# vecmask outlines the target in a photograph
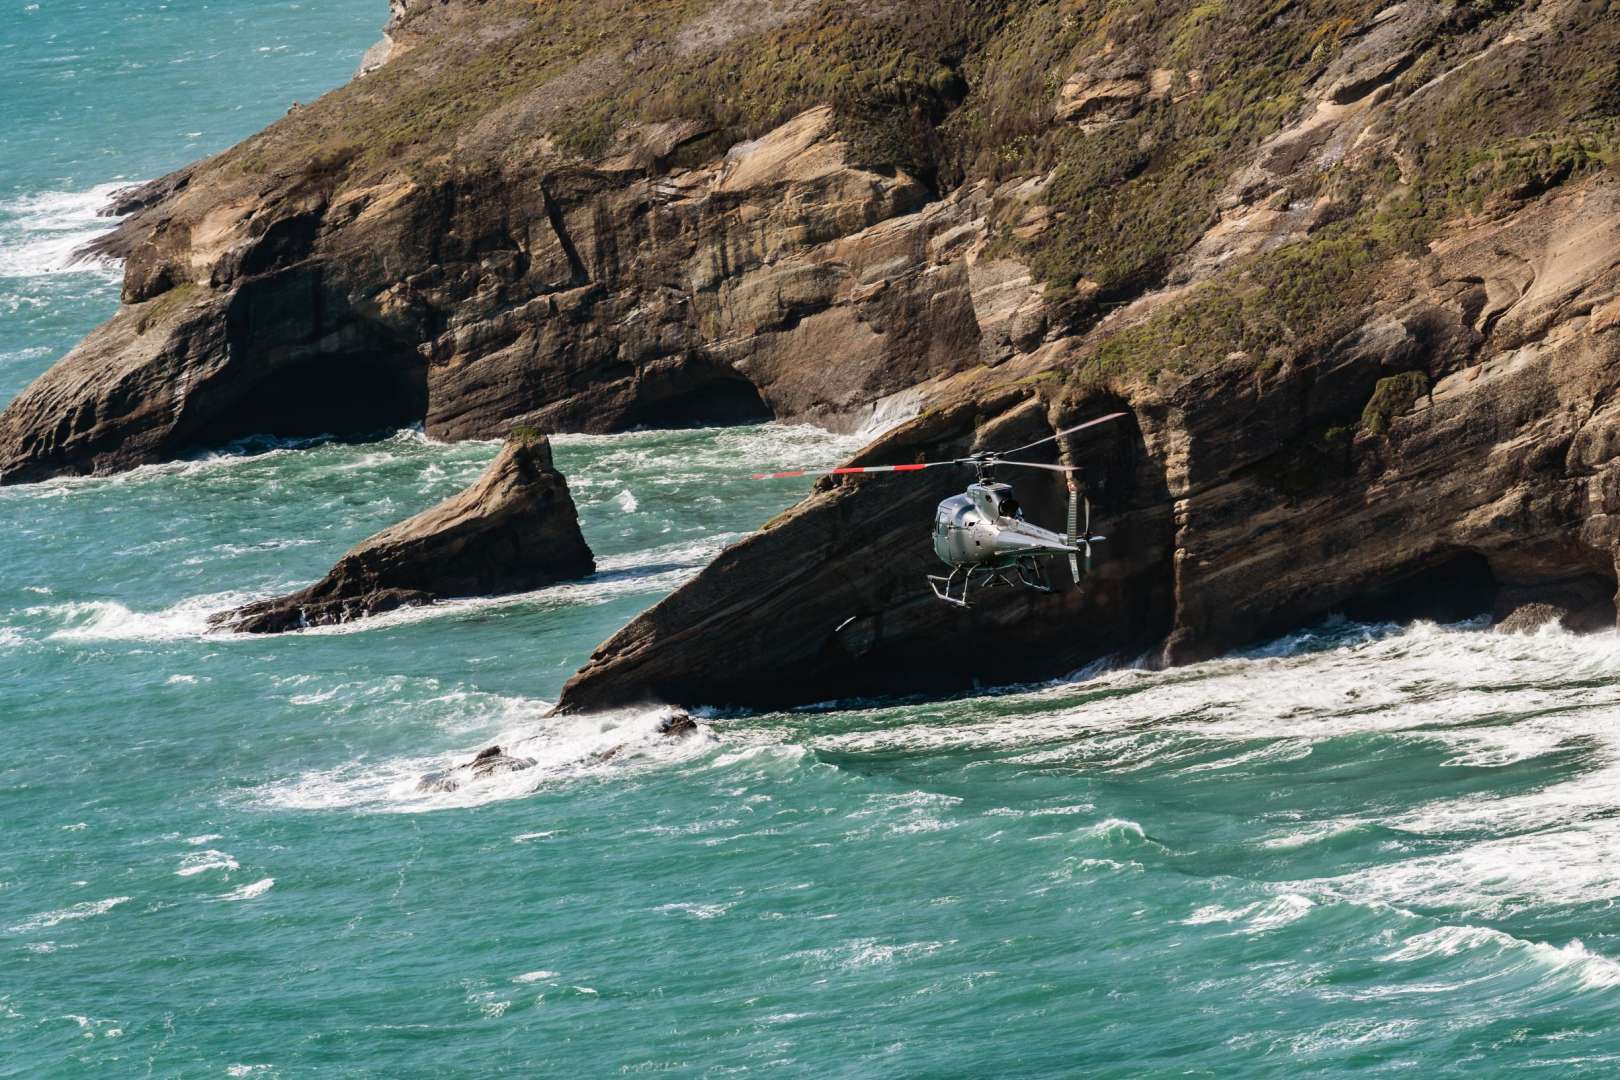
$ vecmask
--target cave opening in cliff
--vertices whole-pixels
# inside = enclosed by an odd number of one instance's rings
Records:
[[[1343,614],[1356,621],[1405,623],[1422,619],[1443,623],[1456,622],[1492,614],[1501,587],[1486,557],[1478,552],[1464,549],[1446,549],[1414,564],[1402,567],[1399,572],[1344,605]]]
[[[762,422],[774,419],[774,412],[751,382],[737,374],[727,371],[676,392],[657,396],[644,394],[636,409],[635,423],[650,428],[671,428],[721,426]]]
[[[319,354],[277,364],[269,375],[253,384],[235,403],[194,436],[197,442],[214,445],[253,435],[302,438],[326,435],[347,439],[393,431],[423,421],[427,405],[426,366],[419,356],[408,350],[365,349],[339,355]]]

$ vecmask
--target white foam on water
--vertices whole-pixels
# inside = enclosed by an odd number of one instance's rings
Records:
[[[546,786],[592,778],[621,776],[640,769],[693,763],[712,752],[718,742],[708,726],[681,737],[666,737],[657,728],[671,714],[669,709],[635,709],[579,716],[547,717],[540,714],[547,703],[514,699],[514,714],[531,717],[480,740],[478,744],[438,754],[394,758],[376,762],[361,758],[331,769],[314,771],[258,789],[252,796],[253,804],[270,810],[314,810],[353,809],[383,813],[408,813],[467,808],[526,796]],[[499,745],[507,756],[534,761],[530,767],[476,778],[463,767],[490,744]],[[453,791],[419,789],[425,776],[450,775],[458,785]],[[530,832],[524,840],[542,835]]]
[[[812,751],[867,753],[963,751],[1004,753],[1001,762],[1063,766],[1100,774],[1158,769],[1201,784],[1306,758],[1333,740],[1369,736],[1431,749],[1437,769],[1513,768],[1546,761],[1547,781],[1518,789],[1435,798],[1385,818],[1357,814],[1285,827],[1256,840],[1261,848],[1285,852],[1376,824],[1433,841],[1395,859],[1336,876],[1282,883],[1298,899],[1242,911],[1245,928],[1285,925],[1313,904],[1340,901],[1500,918],[1542,908],[1620,903],[1620,819],[1611,819],[1620,770],[1620,634],[1573,635],[1554,627],[1522,636],[1420,623],[1406,628],[1331,626],[1224,659],[1167,671],[1113,670],[1076,682],[935,706],[889,705],[841,715],[841,732],[797,734],[793,715],[754,722],[748,735],[756,744],[799,739]],[[1089,826],[1090,837],[1111,844],[1151,843],[1139,823],[1112,821]]]
[[[631,491],[627,488],[619,493],[615,498],[615,502],[623,513],[627,514],[636,512],[639,507],[639,503]]]
[[[112,260],[81,260],[77,251],[115,226],[118,219],[100,216],[115,192],[132,185],[127,180],[99,185],[83,192],[46,192],[0,203],[0,277],[17,278],[35,277],[65,273],[91,273],[113,281],[121,274],[120,264]]]
[[[212,849],[188,853],[182,857],[180,866],[175,872],[176,876],[188,877],[211,871],[218,870],[229,872],[239,869],[239,863],[230,854]]]
[[[1250,654],[1159,672],[1126,669],[995,699],[996,707],[939,710],[925,722],[883,722],[902,706],[871,710],[872,728],[815,737],[813,747],[847,751],[998,750],[1033,746],[1031,762],[1073,761],[1122,769],[1163,766],[1221,749],[1221,760],[1188,762],[1188,771],[1215,772],[1245,764],[1306,756],[1315,742],[1385,732],[1468,749],[1467,762],[1476,762],[1487,746],[1499,761],[1515,761],[1554,749],[1570,730],[1549,735],[1530,725],[1468,727],[1504,713],[1579,707],[1587,712],[1574,726],[1590,728],[1593,715],[1620,716],[1620,685],[1584,685],[1620,669],[1620,635],[1610,632],[1582,637],[1563,635],[1550,650],[1547,641],[1420,623],[1401,631],[1365,639],[1351,627],[1352,642],[1322,651],[1320,635],[1299,635]]]
[[[1332,877],[1297,881],[1291,886],[1304,892],[1354,902],[1464,912],[1478,918],[1506,918],[1535,908],[1610,903],[1620,900],[1620,865],[1613,857],[1620,848],[1620,822],[1601,820],[1530,835],[1516,835],[1465,843],[1446,853],[1413,857]]]
[[[216,900],[228,902],[250,900],[263,895],[271,889],[275,882],[275,878],[264,878],[215,897]]]
[[[1265,848],[1286,850],[1304,847],[1337,836],[1346,834],[1364,826],[1367,822],[1358,818],[1347,818],[1317,823],[1301,828],[1293,829],[1262,840],[1260,845]]]
[[[1490,962],[1509,961],[1508,966],[1498,972],[1515,970],[1521,964],[1534,966],[1551,975],[1569,978],[1579,989],[1600,990],[1620,985],[1620,962],[1593,952],[1577,939],[1560,946],[1524,939],[1490,927],[1470,925],[1446,925],[1417,933],[1405,939],[1397,949],[1379,958],[1382,962],[1405,964],[1477,955]]]
[[[614,495],[625,487],[624,477],[644,476],[646,484],[664,484],[711,479],[714,475],[735,476],[745,483],[751,473],[829,467],[848,459],[871,440],[860,434],[837,434],[809,425],[770,423],[750,426],[703,429],[673,433],[628,432],[610,435],[559,434],[551,436],[552,444],[565,452],[574,447],[588,448],[594,453],[583,469],[574,469],[568,460],[560,462],[572,488],[611,484]],[[807,490],[810,480],[795,481]]]
[[[120,896],[97,901],[82,902],[65,908],[38,914],[11,928],[13,932],[26,932],[53,927],[65,922],[84,920],[107,912],[119,905],[128,902],[132,897]]]
[[[209,615],[238,606],[255,598],[254,593],[224,592],[190,597],[162,610],[154,612],[137,612],[117,601],[78,601],[25,609],[26,615],[54,619],[62,626],[48,635],[49,639],[71,641],[165,641],[199,637],[209,632]]]
[[[515,976],[512,981],[518,983],[526,984],[558,978],[559,972],[544,970],[536,970]]]
[[[798,960],[810,968],[833,968],[851,971],[897,963],[916,957],[929,955],[957,943],[954,939],[946,941],[923,941],[907,943],[887,943],[871,938],[849,940],[837,946],[804,950],[788,954],[786,958]]]
[[[734,907],[735,903],[722,903],[702,904],[686,902],[676,902],[662,905],[652,910],[659,912],[684,914],[699,920],[707,920],[723,916]]]
[[[1201,907],[1181,921],[1183,925],[1242,924],[1236,932],[1251,935],[1260,934],[1286,926],[1304,917],[1318,905],[1308,897],[1293,893],[1285,893],[1270,898],[1233,908],[1211,905]]]
[[[201,479],[222,471],[257,468],[274,469],[282,460],[296,457],[300,467],[299,483],[306,485],[325,477],[347,474],[354,469],[344,447],[330,457],[314,460],[302,452],[326,447],[334,441],[329,434],[306,437],[254,436],[180,460],[142,465],[105,476],[61,476],[30,484],[22,484],[0,489],[0,501],[66,497],[97,492],[105,488],[137,487],[176,479]],[[495,444],[476,442],[457,443],[452,447],[432,440],[416,428],[403,428],[371,445],[377,460],[420,459],[420,447],[431,446],[443,451],[478,455],[467,460],[468,479],[486,464]],[[265,480],[267,489],[274,490],[279,480],[272,475]],[[283,542],[289,546],[307,542],[296,538]]]

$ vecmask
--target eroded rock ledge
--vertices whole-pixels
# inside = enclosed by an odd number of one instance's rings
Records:
[[[971,612],[948,609],[930,597],[922,575],[938,571],[926,535],[933,505],[968,479],[942,470],[901,478],[879,474],[822,481],[813,494],[605,642],[564,689],[558,708],[574,712],[645,703],[771,708],[870,694],[938,693],[1063,674],[1103,657],[1189,663],[1341,613],[1367,620],[1493,616],[1511,627],[1558,616],[1570,630],[1615,626],[1620,521],[1620,181],[1601,178],[1459,226],[1392,272],[1346,334],[1324,347],[1292,352],[1266,373],[1236,357],[1212,370],[999,383],[986,379],[952,404],[911,422],[861,452],[855,463],[901,463],[1023,443],[1108,410],[1129,409],[1132,422],[1098,428],[1060,449],[1071,460],[1104,464],[1110,483],[1097,499],[1107,555],[1085,586],[1050,596],[1014,591],[984,594]],[[1013,477],[1032,520],[1061,523],[1063,494],[1056,480]]]
[[[514,435],[475,483],[448,499],[355,545],[318,583],[290,595],[251,604],[213,617],[214,625],[243,633],[274,633],[345,622],[407,606],[426,604],[448,597],[494,595],[525,591],[594,572],[594,559],[580,531],[576,510],[564,479],[553,466],[549,441],[542,436]]]
[[[63,473],[108,473],[259,433],[358,435],[421,422],[435,438],[498,437],[516,423],[556,431],[601,431],[784,418],[854,429],[889,398],[978,364],[1006,338],[997,328],[1034,290],[1022,268],[974,270],[983,192],[969,190],[942,204],[905,172],[873,172],[851,162],[824,107],[696,167],[650,176],[630,156],[587,164],[553,161],[530,168],[470,167],[428,182],[396,175],[344,191],[327,182],[297,195],[223,191],[217,175],[162,187],[107,244],[129,254],[121,311],[0,412],[0,483],[30,482]],[[692,132],[673,129],[637,134],[664,154]]]

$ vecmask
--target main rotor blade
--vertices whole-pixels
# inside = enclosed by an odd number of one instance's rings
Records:
[[[1012,450],[1001,452],[1000,456],[1014,454],[1038,446],[1074,432],[1126,416],[1126,412],[1118,412],[1102,416],[1078,425],[1057,432],[1052,435]]]
[[[883,472],[913,472],[939,466],[959,464],[956,460],[882,466],[844,467],[816,470],[793,470],[770,473],[752,473],[751,478],[756,480],[788,478],[810,476],[842,475]]]
[[[1026,467],[1058,472],[1075,472],[1081,470],[1084,466],[1046,464],[1042,463],[1014,461],[1008,461],[997,458],[987,459],[986,464],[992,467],[999,468],[1004,466],[1011,467]]]

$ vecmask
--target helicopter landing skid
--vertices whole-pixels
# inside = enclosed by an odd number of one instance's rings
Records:
[[[1047,580],[1044,570],[1035,556],[1018,558],[1011,564],[1000,566],[968,565],[954,566],[949,574],[944,576],[928,575],[929,584],[938,599],[962,608],[971,608],[970,590],[1019,586],[1046,593],[1055,592]]]

